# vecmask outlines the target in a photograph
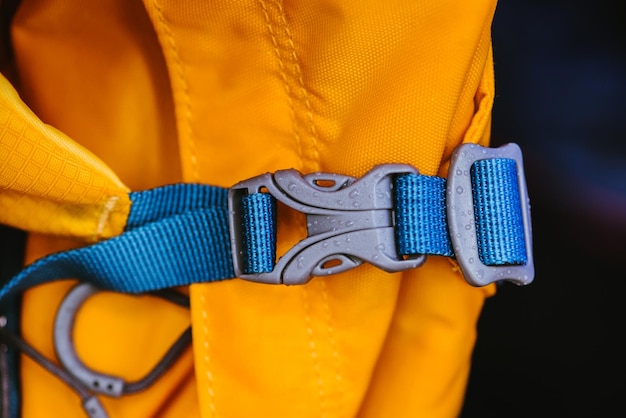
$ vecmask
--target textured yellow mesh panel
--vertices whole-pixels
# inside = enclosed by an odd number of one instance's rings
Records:
[[[129,208],[128,190],[108,167],[91,153],[51,126],[43,123],[22,102],[17,93],[4,77],[0,76],[0,191],[0,222],[33,231],[81,237],[92,241],[118,234],[122,231]]]

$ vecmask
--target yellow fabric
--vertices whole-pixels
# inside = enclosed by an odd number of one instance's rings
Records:
[[[129,205],[125,192],[179,181],[200,182],[224,186],[264,172],[293,167],[304,172],[320,170],[359,176],[379,162],[413,163],[422,173],[445,175],[451,150],[462,141],[488,144],[493,88],[490,28],[496,0],[405,1],[319,0],[288,2],[277,0],[234,0],[218,2],[158,0],[57,1],[23,0],[11,27],[19,98],[4,79],[1,85],[0,187],[1,221],[30,230],[27,263],[50,252],[119,234]],[[193,325],[194,347],[155,386],[142,393],[118,399],[101,398],[111,417],[455,417],[462,404],[475,338],[475,326],[485,297],[495,289],[469,287],[451,261],[432,256],[422,268],[400,274],[388,274],[367,266],[337,276],[315,279],[306,286],[268,286],[237,280],[190,286],[191,313],[157,300],[106,293],[89,300],[79,314],[75,336],[80,353],[88,365],[133,380],[149,369],[190,320]],[[22,362],[24,417],[83,416],[77,396],[27,358]],[[24,337],[50,358],[54,358],[51,336],[53,313],[72,282],[66,281],[34,288],[25,294],[22,319]],[[301,218],[279,220],[279,253],[305,235]],[[62,186],[63,171],[39,169],[53,159],[71,163],[94,180]],[[49,157],[21,151],[26,145],[47,150]],[[64,191],[86,184],[81,193]],[[15,131],[15,119],[25,127]]]
[[[110,169],[90,152],[51,126],[45,124],[20,100],[16,91],[4,77],[0,77],[0,181],[0,222],[32,231],[79,237],[93,241],[122,233],[130,204],[126,188]]]

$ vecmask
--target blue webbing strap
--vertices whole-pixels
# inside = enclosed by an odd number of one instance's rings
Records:
[[[421,254],[440,255],[452,257],[453,253],[448,233],[445,204],[446,182],[444,178],[421,175],[408,174],[397,177],[395,184],[396,218],[396,238],[398,246],[398,252],[402,255],[414,255]]]
[[[52,254],[29,265],[0,289],[0,304],[12,295],[36,285],[64,278],[80,279],[103,289],[134,294],[197,283],[234,278],[229,229],[228,189],[196,184],[177,184],[130,194],[132,204],[125,232],[119,236],[83,248]],[[503,157],[477,161],[471,169],[478,252],[484,265],[525,264],[527,259],[515,161]],[[397,242],[400,256],[420,254],[454,256],[446,221],[446,179],[412,174],[400,175],[395,181]],[[243,225],[247,273],[271,271],[276,261],[276,205],[273,197],[264,193],[253,193],[243,199]]]
[[[499,158],[478,161],[472,165],[470,172],[471,176],[474,201],[474,209],[477,221],[476,226],[478,249],[480,259],[486,265],[526,264],[527,257],[521,208],[519,204],[520,199],[515,160]]]
[[[246,274],[267,272],[272,270],[275,264],[276,250],[276,201],[271,195],[264,193],[255,193],[245,196],[242,201],[244,216],[244,233],[245,269]]]
[[[178,183],[138,192],[130,192],[130,197],[132,204],[125,229],[127,231],[143,225],[173,216],[200,210],[213,208],[220,209],[227,209],[227,199],[228,189],[198,184],[186,183]]]
[[[513,159],[495,158],[477,161],[473,164],[470,172],[472,183],[478,252],[481,261],[486,265],[521,265],[527,262],[523,223],[518,184],[516,163]],[[407,174],[396,178],[396,232],[399,254],[404,255],[429,254],[453,257],[454,254],[448,233],[446,213],[446,179],[412,174]]]
[[[105,241],[78,249],[52,254],[29,265],[4,285],[0,291],[0,303],[31,287],[51,281],[67,278],[77,278],[105,289],[128,293],[141,293],[164,288],[234,278],[234,273],[231,258],[228,224],[227,189],[194,184],[178,184],[130,194],[132,204],[126,230],[123,234]]]

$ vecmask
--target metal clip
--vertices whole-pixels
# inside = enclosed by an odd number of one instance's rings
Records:
[[[383,164],[375,167],[359,179],[339,174],[319,173],[304,175],[292,169],[278,171],[273,174],[269,173],[241,182],[232,187],[229,192],[229,222],[233,263],[237,277],[255,282],[292,285],[307,283],[312,276],[323,276],[344,272],[367,262],[387,272],[395,272],[418,267],[425,261],[425,254],[409,258],[399,257],[396,250],[393,214],[393,179],[395,175],[410,173],[417,174],[417,170],[410,165],[398,164]],[[242,210],[241,199],[244,195],[265,192],[287,206],[306,215],[307,236],[279,258],[271,272],[249,274],[245,272],[245,256],[243,251]]]

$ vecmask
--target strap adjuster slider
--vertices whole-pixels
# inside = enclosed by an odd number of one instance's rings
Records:
[[[527,285],[534,280],[534,270],[530,206],[523,166],[522,151],[516,143],[509,143],[496,148],[488,148],[468,143],[457,147],[452,154],[447,181],[447,201],[446,208],[449,233],[456,260],[467,282],[475,286],[484,286],[494,282],[509,281],[519,285]],[[510,209],[518,210],[522,221],[519,233],[523,235],[526,259],[524,263],[510,264],[504,263],[500,265],[485,263],[481,258],[477,245],[480,222],[475,210],[482,205],[475,203],[477,188],[472,185],[472,166],[482,160],[500,160],[507,159],[515,162],[517,182],[510,189],[517,191],[518,201],[520,207]],[[497,229],[498,225],[485,225],[491,229]],[[497,219],[491,222],[498,223]]]

